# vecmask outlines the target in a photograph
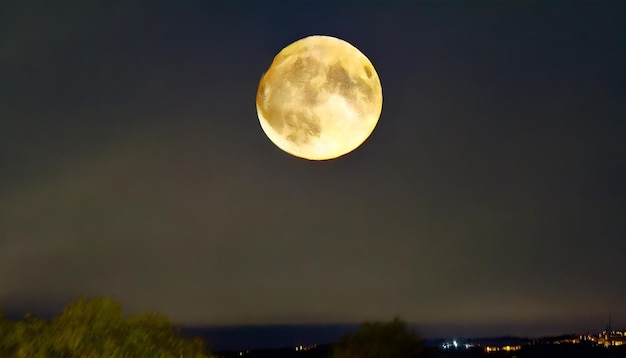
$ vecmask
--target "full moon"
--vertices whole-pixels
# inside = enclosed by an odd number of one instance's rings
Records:
[[[268,70],[261,79],[256,96],[256,107],[261,126],[268,138],[277,146],[284,151],[295,156],[311,160],[324,160],[336,158],[351,152],[362,144],[372,133],[379,119],[382,108],[382,89],[378,75],[369,59],[354,46],[343,40],[327,36],[310,36],[297,41],[287,46],[276,55]]]

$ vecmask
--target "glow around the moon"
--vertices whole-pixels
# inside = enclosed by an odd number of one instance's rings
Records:
[[[382,110],[382,90],[379,78],[372,64],[366,56],[348,42],[330,36],[310,36],[295,42],[284,48],[274,59],[269,69],[261,79],[256,98],[257,111],[261,126],[271,141],[284,151],[298,157],[314,160],[323,160],[336,158],[352,151],[362,144],[370,135],[376,126]]]

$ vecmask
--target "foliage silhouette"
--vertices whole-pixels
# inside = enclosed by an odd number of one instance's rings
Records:
[[[353,335],[348,334],[343,336],[342,340],[334,346],[331,356],[331,358],[419,358],[432,356],[433,352],[425,349],[419,337],[413,332],[408,330],[405,323],[396,317],[393,321],[386,323],[375,322],[373,323],[367,322]]]
[[[215,358],[206,350],[204,341],[196,338],[192,340],[181,337],[176,329],[165,316],[154,313],[146,313],[128,317],[124,317],[119,303],[109,298],[97,297],[89,300],[82,298],[69,304],[59,316],[54,317],[49,321],[28,315],[19,321],[10,321],[0,314],[0,357],[156,357],[176,357]]]

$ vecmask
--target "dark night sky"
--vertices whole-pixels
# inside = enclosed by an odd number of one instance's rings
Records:
[[[113,295],[130,312],[157,309],[179,323],[217,325],[355,322],[390,319],[396,314],[419,325],[437,327],[447,334],[484,332],[497,326],[501,333],[543,334],[602,329],[611,311],[615,325],[626,325],[626,2],[486,2],[344,3],[337,5],[319,1],[211,2],[192,1],[115,6],[94,1],[75,6],[19,1],[0,3],[0,306],[7,310],[55,311],[80,295]],[[356,151],[333,161],[314,162],[292,157],[276,148],[262,132],[255,110],[256,86],[277,52],[290,43],[311,34],[333,35],[354,44],[372,61],[382,81],[384,101],[381,119],[371,137]]]

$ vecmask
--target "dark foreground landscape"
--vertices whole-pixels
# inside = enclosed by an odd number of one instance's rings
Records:
[[[153,312],[146,312],[130,316],[123,314],[120,303],[112,299],[99,297],[88,299],[82,297],[67,306],[61,314],[51,317],[39,317],[29,313],[20,318],[15,319],[0,313],[0,357],[163,357],[232,358],[236,357],[359,358],[511,357],[521,358],[584,357],[626,358],[626,332],[612,329],[610,323],[603,332],[538,338],[524,338],[508,336],[492,338],[448,339],[429,340],[420,338],[404,321],[397,317],[388,322],[366,322],[361,325],[236,327],[226,328],[184,328],[172,324],[166,316]],[[294,342],[291,346],[276,348],[278,342]]]
[[[426,357],[457,358],[476,358],[480,357],[497,358],[503,357],[511,358],[515,357],[520,358],[553,358],[562,357],[585,358],[589,357],[612,358],[622,358],[626,357],[626,346],[610,347],[593,346],[589,345],[567,344],[556,345],[552,344],[537,344],[522,347],[520,350],[512,351],[486,352],[483,348],[477,347],[466,349],[443,349],[431,347]],[[242,351],[214,352],[219,356],[225,358],[245,357],[252,358],[326,358],[331,356],[332,349],[332,345],[321,345],[313,349],[306,351],[297,351],[293,348],[273,349]]]
[[[183,328],[181,333],[190,338],[196,336],[206,341],[210,347],[215,347],[215,354],[223,358],[246,357],[271,357],[275,358],[288,357],[333,357],[333,348],[339,344],[330,342],[340,342],[342,335],[347,334],[352,337],[365,330],[366,326],[352,325],[269,326],[217,328]],[[546,357],[587,357],[626,358],[626,332],[613,329],[609,324],[604,331],[598,333],[574,334],[536,338],[506,336],[486,338],[448,339],[420,339],[423,350],[418,357],[456,357],[460,358],[479,357],[541,358]],[[283,347],[277,342],[290,342],[298,342],[291,346]],[[223,348],[228,347],[261,347],[258,349],[237,349]],[[382,327],[390,327],[394,321]],[[371,339],[379,338],[370,336]]]

